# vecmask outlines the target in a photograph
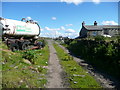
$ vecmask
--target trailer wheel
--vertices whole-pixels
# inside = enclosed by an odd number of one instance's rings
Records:
[[[23,50],[24,50],[28,49],[29,43],[27,42],[23,42],[21,48]]]
[[[19,46],[15,43],[11,43],[10,46],[10,48],[13,52],[19,50]]]

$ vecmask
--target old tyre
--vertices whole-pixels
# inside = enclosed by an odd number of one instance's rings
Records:
[[[23,42],[21,46],[21,49],[24,50],[28,49],[29,43],[27,42]]]

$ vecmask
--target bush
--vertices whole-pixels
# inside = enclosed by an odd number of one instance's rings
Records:
[[[120,48],[119,39],[118,37],[118,41],[105,41],[105,38],[101,36],[97,36],[96,38],[95,36],[95,40],[84,40],[86,39],[82,40],[84,39],[79,40],[75,40],[70,43],[70,45],[68,45],[68,49],[73,53],[78,56],[82,57],[82,58],[90,63],[97,68],[110,74],[118,78],[119,78],[120,74]]]
[[[105,37],[103,36],[96,36],[95,39],[95,41],[105,41]]]

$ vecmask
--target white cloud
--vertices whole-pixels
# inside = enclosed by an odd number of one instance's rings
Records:
[[[41,35],[39,36],[44,37],[49,37],[54,38],[55,37],[64,36],[64,33],[62,33],[58,31],[54,31],[54,33],[52,30],[51,32],[45,33],[41,33]]]
[[[37,23],[39,22],[35,20],[34,20],[33,21]]]
[[[55,33],[56,37],[61,36],[65,35],[64,34],[60,32],[56,31]]]
[[[45,27],[45,30],[52,31],[57,31],[62,29],[59,28],[53,28]]]
[[[84,1],[82,0],[61,0],[61,2],[65,2],[69,4],[74,3],[76,5],[78,5]]]
[[[45,29],[41,28],[40,30],[43,31]]]
[[[75,38],[79,36],[79,33],[75,32],[77,33],[66,33],[65,32],[64,37]]]
[[[66,27],[62,26],[59,28],[52,28],[46,27],[43,29],[50,31],[54,31],[65,30],[65,28]]]
[[[75,38],[79,36],[79,33],[70,33],[69,32],[68,37],[73,38]]]
[[[99,4],[101,0],[92,0],[95,4]]]
[[[76,31],[72,29],[68,29],[64,32],[67,33],[74,33]]]
[[[65,27],[63,26],[60,27],[61,30],[65,30]]]
[[[46,30],[50,30],[50,28],[49,27],[45,27]]]
[[[55,2],[64,1],[66,0],[2,0],[2,2]],[[119,0],[101,0],[101,2],[119,2]],[[84,2],[90,2],[92,0],[84,0]]]
[[[66,37],[74,38],[78,36],[80,34],[75,31],[76,30],[71,29],[67,29],[63,26],[59,27],[61,28],[53,28],[45,27],[44,29],[42,28],[44,30],[41,35],[43,37],[49,37],[53,38],[61,36]],[[46,29],[47,30],[49,31],[46,33],[47,32],[43,33]],[[63,30],[62,32],[60,31]]]
[[[28,16],[27,18],[26,16],[26,20],[33,20],[33,22],[39,23],[38,22],[38,21],[32,19],[32,18]]]
[[[73,24],[67,24],[64,26],[73,26]]]
[[[57,18],[56,17],[52,17],[52,20],[56,20]]]
[[[83,2],[90,2],[91,1],[95,3],[96,4],[98,4],[102,1],[103,3],[103,0],[65,0],[61,0],[61,2],[65,2],[69,4],[74,3],[72,4],[78,5],[82,3]]]
[[[102,24],[105,25],[117,25],[119,24],[114,21],[103,21]]]
[[[48,37],[53,38],[61,36],[65,37],[74,38],[78,37],[79,35],[79,33],[62,33],[58,31],[54,32],[55,33],[51,32],[47,33],[42,33],[41,32],[40,37]]]
[[[32,20],[32,18],[30,17],[25,18],[28,20]]]
[[[42,33],[41,32],[40,37],[50,37],[51,36],[50,33]]]

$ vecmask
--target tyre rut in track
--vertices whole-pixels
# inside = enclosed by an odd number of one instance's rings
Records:
[[[48,73],[47,78],[48,82],[46,86],[46,88],[65,88],[63,81],[64,83],[63,78],[62,74],[63,76],[63,71],[60,64],[59,65],[59,60],[56,54],[56,51],[52,44],[52,40],[47,40],[50,52],[49,62],[48,69]]]

